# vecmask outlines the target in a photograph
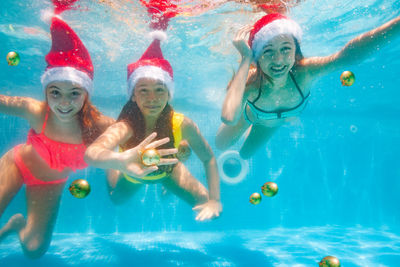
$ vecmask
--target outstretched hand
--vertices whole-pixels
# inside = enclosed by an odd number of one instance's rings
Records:
[[[154,149],[164,144],[169,142],[169,138],[167,137],[159,140],[153,141],[158,134],[154,132],[144,139],[140,144],[133,148],[120,153],[121,160],[122,162],[121,171],[131,176],[140,178],[145,176],[157,170],[159,165],[169,165],[178,163],[178,160],[175,158],[161,158],[160,162],[156,165],[150,166],[146,166],[142,164],[141,157],[141,151],[148,149]],[[176,148],[170,149],[161,149],[157,151],[161,157],[175,154],[178,152]]]
[[[199,221],[202,221],[219,217],[220,213],[222,210],[222,203],[216,200],[210,200],[205,203],[193,207],[193,210],[199,211],[195,219]]]
[[[248,43],[248,35],[251,30],[253,26],[251,25],[247,25],[241,28],[240,28],[236,35],[234,41],[233,39],[233,44],[240,53],[242,57],[242,58],[253,57],[252,49],[250,47]]]

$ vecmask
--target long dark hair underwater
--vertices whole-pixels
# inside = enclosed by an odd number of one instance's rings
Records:
[[[145,125],[144,118],[136,102],[129,100],[124,106],[117,120],[127,122],[132,129],[134,134],[126,143],[122,145],[122,149],[128,149],[136,146],[145,139]],[[174,138],[172,132],[172,124],[173,108],[168,103],[160,114],[155,127],[154,132],[157,132],[157,138],[160,139],[167,137],[171,140],[166,144],[161,147],[166,148],[174,148]]]
[[[123,121],[127,123],[132,128],[134,135],[124,144],[120,147],[125,150],[136,146],[145,139],[145,123],[143,115],[138,106],[134,101],[129,100],[124,106],[118,118],[118,121]],[[156,121],[155,129],[152,131],[157,132],[157,138],[160,139],[167,137],[171,138],[169,142],[159,147],[160,148],[174,148],[174,137],[172,131],[172,119],[174,111],[171,105],[170,106],[168,102]],[[164,172],[170,173],[175,165],[167,165],[163,166],[159,166],[159,170]]]

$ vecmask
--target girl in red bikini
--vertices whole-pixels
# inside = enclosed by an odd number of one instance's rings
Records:
[[[0,95],[0,112],[21,117],[27,120],[31,126],[26,143],[16,146],[5,154],[0,160],[0,216],[22,186],[26,184],[27,212],[27,219],[21,214],[14,214],[0,231],[0,241],[12,232],[17,232],[25,255],[32,258],[37,258],[43,255],[49,247],[59,208],[61,195],[69,174],[77,169],[87,168],[84,158],[85,148],[95,140],[114,120],[101,114],[90,102],[89,98],[93,91],[93,66],[88,51],[74,31],[58,16],[53,16],[51,23],[52,48],[46,57],[48,65],[41,79],[47,100],[42,102],[26,97],[13,97]],[[56,15],[69,8],[77,0],[53,0]]]

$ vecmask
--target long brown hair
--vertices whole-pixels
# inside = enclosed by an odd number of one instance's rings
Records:
[[[101,114],[98,110],[90,101],[87,96],[84,103],[84,104],[78,114],[78,117],[82,133],[82,138],[85,145],[89,145],[103,132],[98,122],[100,121]]]
[[[145,139],[145,123],[143,115],[138,106],[136,102],[129,100],[124,106],[118,118],[118,121],[123,121],[127,122],[132,129],[133,133],[132,137],[124,144],[122,146],[123,149],[128,149],[136,146]],[[172,132],[172,124],[173,108],[167,103],[156,122],[154,132],[157,132],[157,139],[161,139],[167,137],[171,138],[169,142],[161,147],[172,148],[174,143],[174,138]]]
[[[136,102],[129,100],[124,106],[118,118],[118,121],[123,121],[127,123],[131,127],[133,131],[133,135],[126,143],[120,146],[125,150],[134,147],[144,140],[145,136],[145,123],[143,115],[138,106]],[[153,131],[157,132],[157,139],[161,139],[167,137],[171,138],[169,142],[157,148],[170,148],[174,147],[174,137],[172,131],[172,119],[174,111],[172,107],[167,103],[156,122],[155,128]],[[154,173],[155,174],[163,172],[171,173],[175,165],[166,165],[162,166],[158,166],[159,170]],[[170,157],[175,157],[173,156],[167,156]]]
[[[83,105],[81,109],[78,113],[78,118],[82,136],[83,143],[87,146],[91,144],[103,131],[105,129],[102,129],[99,122],[102,115],[98,109],[93,105],[86,95]],[[48,105],[47,94],[45,103],[48,108]]]

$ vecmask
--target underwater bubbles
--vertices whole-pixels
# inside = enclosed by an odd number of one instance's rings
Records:
[[[352,125],[350,126],[350,130],[352,133],[356,133],[358,131],[358,127],[354,125]]]
[[[220,155],[217,160],[217,165],[219,169],[220,176],[222,181],[229,184],[236,184],[242,181],[247,175],[249,171],[249,167],[247,161],[243,160],[240,156],[239,152],[235,151],[226,151]]]

